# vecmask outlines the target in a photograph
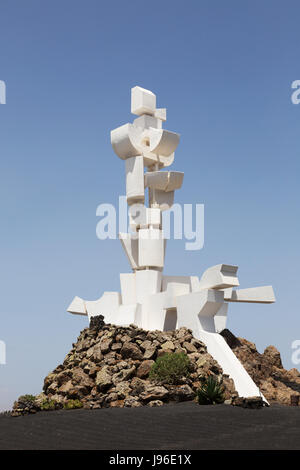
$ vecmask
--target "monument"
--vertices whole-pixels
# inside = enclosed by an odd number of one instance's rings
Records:
[[[121,126],[111,132],[111,141],[114,151],[120,159],[124,161],[126,177],[126,195],[129,208],[129,222],[132,233],[120,233],[119,237],[133,272],[120,274],[120,292],[106,292],[97,300],[88,302],[76,296],[68,308],[68,312],[88,316],[104,315],[105,322],[123,326],[134,324],[146,330],[171,330],[185,326],[191,329],[194,336],[205,343],[209,352],[233,380],[239,395],[245,397],[259,395],[259,390],[242,365],[219,333],[226,328],[228,306],[230,302],[271,303],[275,301],[272,286],[238,289],[237,265],[220,264],[209,268],[200,276],[164,276],[163,271],[166,246],[162,224],[162,212],[171,208],[173,204],[175,191],[181,187],[184,174],[180,172],[164,170],[174,162],[174,153],[179,143],[179,134],[163,129],[163,124],[166,120],[166,109],[156,108],[156,95],[150,91],[137,86],[131,89],[131,112],[138,116],[133,122]],[[145,204],[145,194],[148,190],[148,208]]]

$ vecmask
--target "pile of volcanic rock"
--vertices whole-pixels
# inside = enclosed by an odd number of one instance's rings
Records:
[[[300,396],[300,372],[295,368],[288,370],[284,369],[282,363],[280,353],[274,346],[268,346],[262,354],[258,352],[255,344],[245,339],[234,336],[230,331],[226,329],[221,333],[235,354],[266,398],[270,402],[290,405],[294,397]]]
[[[233,381],[227,376],[222,374],[222,370],[218,364],[207,351],[206,346],[200,341],[194,338],[190,330],[183,328],[173,331],[166,332],[158,331],[146,331],[133,325],[125,328],[112,325],[106,325],[99,319],[91,324],[89,328],[83,330],[62,364],[57,366],[54,371],[45,378],[43,394],[39,395],[39,400],[46,399],[51,400],[62,406],[69,400],[80,400],[84,408],[92,409],[110,407],[139,407],[144,405],[159,406],[164,403],[191,400],[195,399],[195,393],[203,381],[210,375],[225,386],[225,399],[229,400],[237,396]],[[182,377],[177,384],[159,383],[149,379],[149,372],[156,359],[164,354],[182,352],[187,354],[191,365],[188,377]]]

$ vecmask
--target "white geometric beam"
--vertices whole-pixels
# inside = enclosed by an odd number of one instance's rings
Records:
[[[74,314],[83,315],[87,316],[88,314],[87,312],[85,303],[83,299],[78,297],[79,296],[75,296],[74,298],[67,309],[68,312]]]
[[[272,303],[276,300],[272,286],[263,286],[259,287],[249,288],[236,290],[230,289],[224,289],[224,300],[231,302],[237,302],[260,303]]]
[[[219,264],[211,267],[206,270],[202,276],[200,280],[199,285],[200,290],[205,289],[222,289],[226,288],[239,286],[239,282],[236,274],[239,266],[235,266],[223,264]]]

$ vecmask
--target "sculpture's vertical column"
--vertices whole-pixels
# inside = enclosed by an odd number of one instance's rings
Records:
[[[112,145],[117,155],[125,161],[127,202],[129,206],[131,234],[120,234],[121,242],[133,270],[140,277],[144,277],[151,284],[156,283],[157,274],[143,274],[139,271],[162,271],[164,266],[165,246],[162,225],[162,210],[168,209],[172,206],[174,197],[174,190],[182,186],[183,173],[177,173],[177,178],[174,177],[175,172],[161,172],[160,170],[172,163],[174,159],[174,152],[179,142],[179,135],[175,133],[162,129],[162,124],[166,119],[166,109],[156,109],[156,98],[155,94],[140,87],[134,87],[131,91],[131,112],[138,116],[132,124],[126,124],[112,131],[111,136]],[[145,192],[148,188],[149,195],[149,207],[144,206],[145,198]],[[173,183],[170,187],[170,179]]]
[[[164,238],[162,224],[162,211],[170,208],[173,204],[174,190],[179,188],[182,184],[183,174],[178,172],[177,185],[169,187],[170,179],[174,180],[175,172],[165,172],[159,171],[171,164],[174,159],[174,152],[179,142],[179,135],[162,129],[162,125],[166,118],[166,109],[156,109],[156,95],[150,91],[139,87],[134,87],[131,91],[131,112],[138,116],[132,124],[126,124],[116,129],[111,132],[111,141],[115,152],[121,159],[125,160],[126,182],[126,195],[129,208],[129,220],[132,233],[120,234],[121,243],[130,263],[133,273],[121,275],[122,304],[132,305],[141,304],[141,324],[147,324],[146,299],[151,295],[161,291],[166,242]],[[149,208],[145,204],[145,193],[148,189]]]

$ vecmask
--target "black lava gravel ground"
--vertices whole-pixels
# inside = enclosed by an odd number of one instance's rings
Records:
[[[145,407],[135,408],[88,410],[62,410],[51,412],[44,412],[20,417],[0,416],[0,449],[66,449],[148,450],[171,450],[218,449],[300,449],[300,407],[289,407],[277,405],[257,410],[244,409],[228,405],[200,406],[192,402],[187,402],[155,408]]]

